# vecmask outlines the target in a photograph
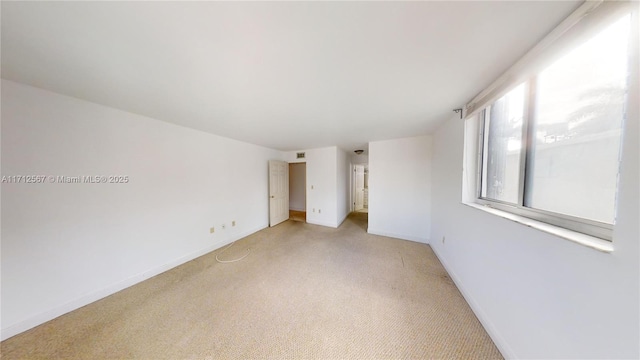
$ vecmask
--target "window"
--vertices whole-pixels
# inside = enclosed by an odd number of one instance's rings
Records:
[[[485,110],[483,149],[482,190],[481,194],[483,198],[514,204],[518,204],[522,147],[523,126],[524,116],[525,84],[522,84],[499,99]]]
[[[629,40],[631,15],[616,18],[601,30],[562,54],[515,86],[480,111],[479,116],[477,202],[481,204],[604,239],[610,240],[615,217],[618,172],[627,99]]]

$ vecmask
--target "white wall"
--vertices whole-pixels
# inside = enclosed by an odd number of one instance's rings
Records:
[[[367,152],[360,155],[353,153],[350,155],[352,164],[368,164],[369,160],[369,157],[368,152]]]
[[[306,195],[305,191],[306,183],[306,163],[289,163],[289,207],[291,210],[302,211],[306,211]]]
[[[2,184],[2,302],[2,339],[6,338],[196,257],[267,226],[268,222],[268,195],[267,160],[283,158],[281,152],[197,131],[8,81],[2,80],[2,175],[65,175],[127,175],[130,182],[122,184]],[[208,234],[211,226],[216,226],[216,233]],[[222,222],[227,224],[227,230],[220,229]],[[228,226],[236,219],[237,227]]]
[[[350,185],[350,175],[349,171],[350,167],[349,158],[346,152],[341,149],[337,148],[336,183],[337,184],[336,219],[338,225],[342,223],[346,218],[350,210],[350,193],[349,189]]]
[[[636,100],[629,112],[621,171],[618,213],[618,221],[614,230],[614,253],[604,253],[461,204],[463,147],[463,121],[455,116],[440,127],[434,136],[433,161],[433,211],[431,245],[504,355],[510,358],[537,359],[600,358],[604,359],[639,358],[639,280],[639,214],[638,105]]]
[[[339,225],[337,222],[337,189],[336,185],[337,167],[337,147],[328,147],[325,148],[306,150],[307,164],[307,222],[314,224],[335,227]]]
[[[431,213],[431,156],[432,136],[421,136],[409,138],[373,142],[369,143],[369,213],[368,232],[375,234],[428,243],[430,233]]]

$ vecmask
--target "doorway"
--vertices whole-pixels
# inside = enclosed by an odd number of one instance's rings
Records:
[[[303,162],[299,163],[289,163],[289,219],[295,221],[306,222],[306,163]]]
[[[364,213],[368,213],[369,196],[368,191],[369,176],[368,171],[368,164],[355,164],[353,167],[353,197],[353,211],[358,212]]]

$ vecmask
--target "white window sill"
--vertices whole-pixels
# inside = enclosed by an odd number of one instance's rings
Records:
[[[609,241],[567,229],[542,222],[504,211],[474,203],[463,202],[463,204],[473,208],[487,212],[515,222],[559,237],[590,248],[607,253],[611,253],[614,249],[613,244]]]

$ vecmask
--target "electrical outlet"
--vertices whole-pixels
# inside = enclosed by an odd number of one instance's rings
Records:
[[[227,227],[226,226],[225,224],[221,224],[223,225],[221,226],[223,230]]]
[[[445,241],[446,239],[444,235],[442,238],[442,244],[445,244]]]
[[[316,211],[316,209],[314,207],[313,210],[314,214]]]
[[[232,222],[232,226],[235,227],[236,226],[236,222],[234,219]]]
[[[210,229],[210,233],[214,233],[215,231],[215,227],[211,227]]]
[[[321,213],[321,209],[318,209],[318,213]]]

